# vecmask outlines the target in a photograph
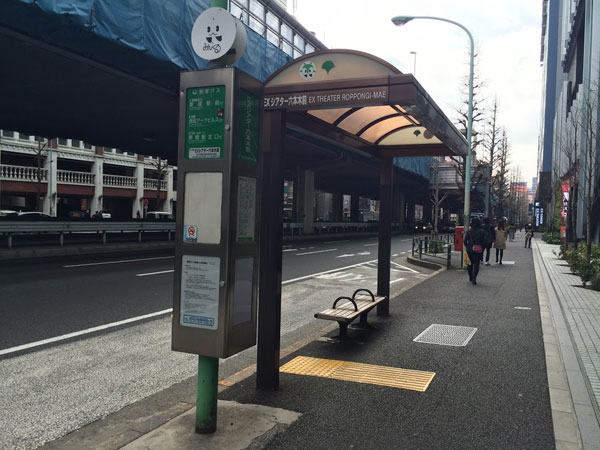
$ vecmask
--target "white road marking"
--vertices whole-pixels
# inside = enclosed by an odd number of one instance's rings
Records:
[[[172,308],[148,314],[127,319],[116,322],[82,330],[55,337],[6,349],[0,350],[0,355],[5,355],[51,343],[59,342],[68,339],[104,330],[126,324],[166,314],[172,312]]]
[[[390,281],[390,285],[391,284],[404,280],[404,278],[400,278],[398,279],[397,279]]]
[[[170,270],[160,271],[156,272],[144,273],[136,274],[137,277],[149,276],[154,275],[174,272],[174,268]]]
[[[358,255],[363,256],[369,255],[372,253],[365,251],[364,252],[360,252],[356,254]]]
[[[298,251],[298,249],[288,248],[290,249],[285,249],[281,251],[283,252],[291,252]]]
[[[339,250],[337,249],[327,249],[325,250],[321,250],[309,252],[298,253],[296,254],[297,256],[313,254],[328,252],[335,251]]]
[[[166,256],[164,257],[157,257],[145,258],[125,260],[110,261],[104,262],[90,263],[78,264],[68,265],[64,265],[63,268],[69,268],[89,266],[102,265],[112,264],[125,263],[141,261],[155,260],[166,259],[173,259],[175,256]]]
[[[325,244],[330,244],[344,242],[350,242],[350,240],[339,240],[335,241],[331,241],[323,242]]]
[[[394,262],[391,262],[391,264],[404,270],[413,273],[419,273],[419,272],[413,269],[399,264]]]
[[[401,254],[406,254],[407,252],[406,251],[402,251]]]
[[[300,277],[293,279],[287,280],[282,282],[282,285],[288,284],[294,282],[316,277],[320,275],[330,273],[347,269],[362,266],[365,264],[373,262],[378,260],[375,260],[371,261],[360,263],[355,264],[348,266],[343,267],[329,270]]]
[[[355,256],[355,254],[342,254],[344,255],[340,255],[335,258],[342,258]]]
[[[378,243],[375,243],[371,244],[363,244],[363,246],[374,246],[378,245]]]

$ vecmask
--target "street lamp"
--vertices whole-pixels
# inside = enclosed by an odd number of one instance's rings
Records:
[[[468,29],[458,22],[443,18],[431,16],[397,16],[391,19],[395,25],[402,26],[414,19],[428,19],[446,22],[457,26],[466,32],[470,41],[470,60],[469,83],[468,115],[467,122],[467,137],[468,149],[466,158],[465,177],[465,189],[464,194],[465,198],[464,209],[465,230],[470,220],[470,205],[471,183],[471,151],[472,129],[473,103],[473,85],[474,63],[474,41],[472,36]]]

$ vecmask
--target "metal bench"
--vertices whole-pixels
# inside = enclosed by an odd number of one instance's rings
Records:
[[[366,289],[358,289],[353,294],[351,298],[344,296],[338,297],[334,302],[332,308],[327,309],[314,315],[314,317],[320,319],[337,321],[340,328],[339,339],[347,339],[347,328],[350,323],[360,316],[360,326],[368,328],[367,318],[368,312],[382,302],[386,300],[386,296],[376,296],[370,291]],[[358,294],[361,292],[366,292],[366,294]]]

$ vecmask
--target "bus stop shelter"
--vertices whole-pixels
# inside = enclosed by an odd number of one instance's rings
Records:
[[[262,146],[263,170],[261,234],[270,238],[261,240],[259,323],[258,329],[257,380],[258,388],[277,388],[279,383],[279,353],[280,339],[283,212],[281,206],[283,195],[283,179],[282,162],[284,158],[318,158],[318,155],[307,154],[303,146],[285,146],[286,127],[292,126],[342,144],[352,152],[378,161],[380,170],[379,183],[380,213],[378,253],[377,295],[388,297],[377,308],[377,315],[387,315],[389,308],[392,210],[393,204],[393,158],[398,157],[453,156],[466,157],[469,144],[412,75],[404,74],[388,63],[372,55],[351,50],[328,50],[303,56],[282,67],[265,81],[263,104]]]

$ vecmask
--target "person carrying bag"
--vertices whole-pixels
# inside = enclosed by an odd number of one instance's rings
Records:
[[[471,225],[465,236],[465,245],[467,252],[468,259],[470,259],[471,263],[467,268],[470,282],[476,286],[480,262],[482,258],[484,249],[485,234],[481,227],[479,219],[473,218],[471,222]]]

